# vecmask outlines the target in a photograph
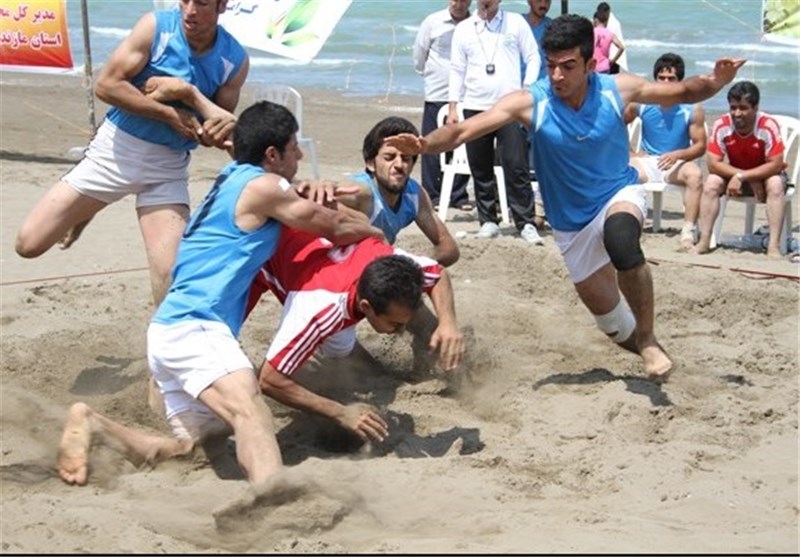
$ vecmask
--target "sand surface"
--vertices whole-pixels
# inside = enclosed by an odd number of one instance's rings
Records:
[[[14,234],[26,212],[71,163],[64,152],[87,141],[86,95],[74,80],[42,79],[37,87],[4,75],[0,96],[2,372],[0,376],[0,535],[2,552],[196,553],[249,552],[316,553],[549,552],[798,553],[798,264],[767,260],[763,254],[724,248],[702,258],[675,252],[681,216],[680,198],[667,195],[664,233],[645,232],[643,242],[655,282],[657,334],[677,365],[671,380],[662,386],[644,379],[639,359],[611,345],[578,300],[549,233],[542,247],[527,245],[511,233],[492,241],[461,239],[461,260],[451,268],[460,324],[468,338],[468,356],[456,378],[413,376],[408,337],[380,337],[363,322],[358,330],[362,346],[372,355],[352,357],[335,371],[309,364],[299,379],[340,401],[367,400],[382,408],[393,427],[390,438],[382,445],[358,449],[327,424],[272,402],[287,471],[280,497],[256,499],[227,454],[210,463],[202,456],[137,470],[103,446],[93,452],[91,484],[81,488],[64,485],[55,473],[56,448],[68,406],[79,399],[120,422],[164,433],[166,428],[146,405],[145,330],[152,311],[146,262],[131,198],[103,210],[73,248],[26,261],[14,254]],[[305,91],[305,134],[316,139],[323,177],[336,178],[361,168],[362,137],[379,118],[396,113],[420,124],[420,98],[351,99],[328,92]],[[243,347],[259,363],[277,322],[278,303],[265,297],[242,333]],[[191,169],[193,207],[200,201],[227,156],[198,150]],[[399,247],[426,254],[425,238],[413,227],[400,234]],[[455,231],[476,231],[476,216],[460,213],[447,224]],[[725,230],[738,233],[743,221],[742,205],[733,203]]]

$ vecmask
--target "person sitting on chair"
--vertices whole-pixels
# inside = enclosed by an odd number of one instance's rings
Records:
[[[753,82],[741,81],[732,86],[727,95],[730,111],[715,121],[708,146],[706,159],[709,173],[703,187],[699,217],[700,239],[692,252],[702,255],[710,251],[712,229],[718,215],[720,206],[719,198],[724,194],[730,197],[753,196],[760,202],[766,202],[766,211],[770,232],[767,250],[768,257],[780,257],[780,231],[783,224],[787,178],[785,173],[784,148],[779,125],[769,114],[759,111],[760,91]]]
[[[705,114],[701,104],[678,104],[666,106],[662,105],[630,103],[625,109],[625,122],[630,123],[638,116],[641,120],[641,152],[633,153],[631,163],[639,172],[640,182],[666,182],[684,186],[684,221],[680,237],[680,251],[687,251],[693,247],[702,191],[703,172],[694,160],[702,156],[706,148]],[[653,70],[653,78],[659,82],[675,82],[683,80],[685,66],[682,57],[673,53],[665,53],[656,60]]]

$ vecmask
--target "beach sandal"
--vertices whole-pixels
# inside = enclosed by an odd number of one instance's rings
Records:
[[[458,205],[458,209],[462,211],[467,212],[471,211],[474,209],[474,205],[469,202],[465,202]]]

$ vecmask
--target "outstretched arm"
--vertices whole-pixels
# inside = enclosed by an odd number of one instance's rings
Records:
[[[401,134],[383,139],[384,143],[397,149],[405,154],[412,155],[424,153],[440,153],[452,150],[459,145],[482,136],[514,121],[518,121],[526,126],[530,126],[533,103],[532,95],[526,91],[517,91],[508,94],[503,97],[491,108],[473,117],[464,120],[452,125],[441,126],[423,138],[408,134]]]
[[[442,269],[440,278],[431,290],[429,295],[437,315],[438,325],[431,337],[430,346],[431,350],[439,349],[439,365],[445,370],[451,370],[458,366],[464,353],[464,345],[463,336],[458,328],[456,319],[454,299],[451,281],[446,270]]]
[[[635,102],[649,104],[656,104],[671,105],[679,103],[698,103],[711,97],[734,79],[738,70],[747,60],[741,59],[724,58],[717,60],[712,74],[701,76],[694,76],[678,82],[653,82],[629,73],[620,73],[615,76],[616,83],[624,104]]]
[[[361,403],[346,405],[314,393],[278,371],[265,360],[260,370],[259,377],[259,383],[262,393],[287,406],[301,410],[314,413],[331,419],[344,428],[355,434],[364,441],[374,440],[383,441],[388,434],[388,426],[375,408],[367,404]]]

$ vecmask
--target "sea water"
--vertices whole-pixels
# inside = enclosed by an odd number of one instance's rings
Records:
[[[726,56],[748,58],[748,63],[739,71],[739,78],[754,81],[761,89],[761,109],[798,117],[798,60],[799,48],[761,41],[761,0],[611,0],[612,11],[621,22],[630,71],[651,79],[653,61],[664,52],[676,52],[686,60],[686,76],[710,73],[716,59]],[[413,42],[420,23],[428,14],[447,7],[447,0],[354,0],[315,59],[307,64],[250,49],[251,62],[250,81],[289,84],[301,90],[309,88],[330,90],[348,96],[376,96],[389,99],[394,95],[423,95],[423,79],[414,71],[412,59]],[[88,0],[92,59],[95,70],[101,66],[115,46],[124,38],[140,16],[153,7],[152,0]],[[83,39],[79,0],[67,0],[71,44],[76,66],[83,63]],[[569,0],[569,11],[591,17],[598,3],[593,0]],[[727,110],[724,91],[704,103],[707,112],[718,113]],[[510,12],[527,13],[528,7],[526,0],[503,0],[500,7]],[[553,0],[549,15],[555,17],[560,14],[561,0]]]

